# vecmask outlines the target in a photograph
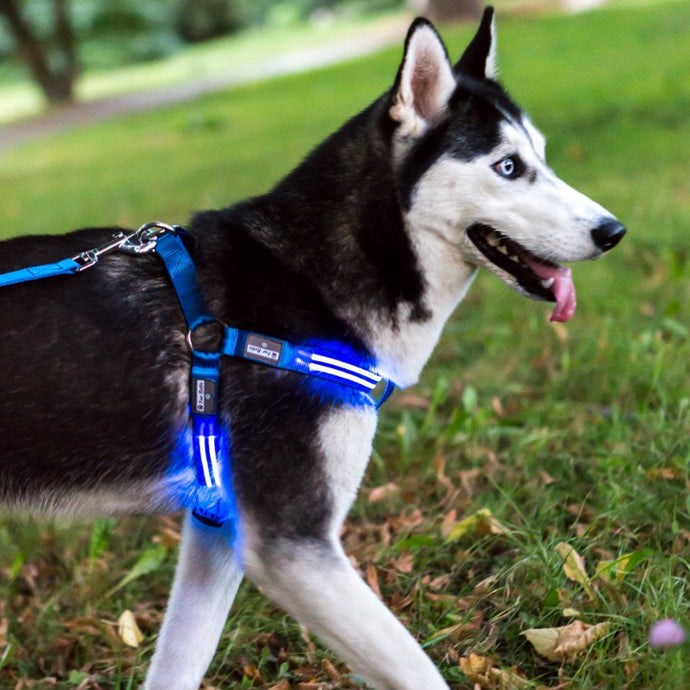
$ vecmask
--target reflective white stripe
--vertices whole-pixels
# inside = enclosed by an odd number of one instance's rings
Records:
[[[358,374],[374,381],[377,383],[381,380],[381,376],[364,369],[340,360],[335,359],[314,353],[312,353],[310,358],[314,361],[332,365]]]
[[[210,474],[208,465],[209,461],[206,448],[206,436],[199,435],[197,438],[198,445],[200,453],[201,461],[204,476],[205,486],[210,487],[214,485]]]
[[[209,444],[209,448],[211,461],[211,465],[216,486],[221,486],[221,481],[219,471],[219,465],[216,444],[216,436],[211,436],[207,438]]]
[[[345,372],[340,370],[318,364],[311,363],[309,366],[309,371],[316,371],[332,375],[333,376],[351,381],[369,390],[373,390],[376,386],[376,383]]]

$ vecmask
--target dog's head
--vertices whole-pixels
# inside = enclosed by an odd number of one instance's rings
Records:
[[[557,302],[551,320],[567,321],[575,311],[575,292],[570,273],[561,263],[596,258],[617,244],[625,232],[623,225],[603,208],[559,179],[546,163],[544,138],[496,80],[493,9],[486,9],[480,27],[458,63],[452,67],[442,41],[430,23],[422,19],[415,20],[408,33],[404,56],[391,96],[389,114],[396,124],[394,139],[394,168],[407,223],[418,243],[425,234],[447,244],[447,252],[462,264],[487,267],[513,289],[529,297]]]

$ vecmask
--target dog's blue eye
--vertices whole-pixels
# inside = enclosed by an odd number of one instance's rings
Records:
[[[524,165],[518,156],[509,156],[496,163],[493,167],[499,176],[509,179],[515,179],[521,176],[524,171]]]

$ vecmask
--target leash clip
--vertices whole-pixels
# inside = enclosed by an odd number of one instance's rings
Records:
[[[114,234],[111,241],[99,247],[87,250],[70,258],[78,264],[77,273],[97,265],[102,256],[112,252],[120,250],[132,254],[140,254],[147,253],[155,249],[157,241],[160,237],[169,232],[176,233],[176,227],[161,222],[155,221],[143,225],[136,231],[130,234],[121,231]]]
[[[128,242],[130,237],[123,232],[118,232],[113,235],[113,239],[109,242],[99,247],[84,251],[75,256],[71,257],[72,260],[80,265],[76,270],[80,272],[96,265],[102,256],[109,253],[120,249]]]

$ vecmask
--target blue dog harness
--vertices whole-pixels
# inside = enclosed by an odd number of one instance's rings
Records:
[[[221,356],[230,356],[330,381],[361,392],[378,409],[394,390],[396,384],[387,380],[378,401],[371,394],[384,378],[365,363],[344,360],[341,355],[327,349],[297,345],[285,340],[228,326],[208,313],[198,281],[195,265],[182,240],[184,231],[181,227],[155,222],[146,224],[132,234],[116,233],[109,243],[55,263],[25,268],[0,275],[0,287],[62,275],[73,275],[96,265],[102,256],[117,250],[137,254],[155,251],[163,261],[174,288],[188,327],[187,342],[191,353],[190,412],[192,423],[192,445],[198,485],[192,513],[201,522],[214,527],[221,527],[235,513],[229,468],[229,450],[218,408]],[[195,342],[204,331],[216,334],[214,346],[204,346]]]

